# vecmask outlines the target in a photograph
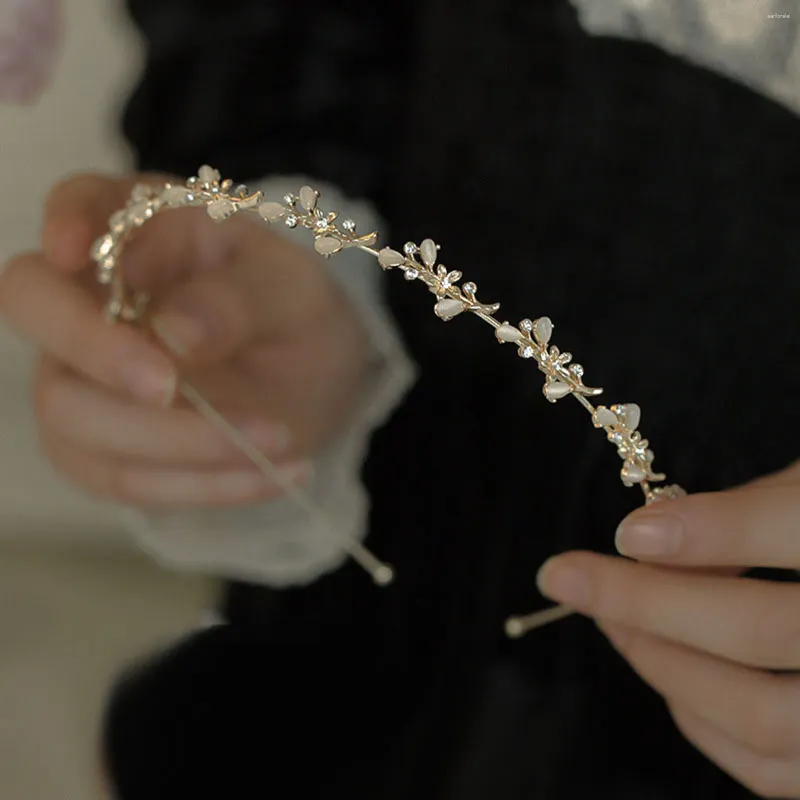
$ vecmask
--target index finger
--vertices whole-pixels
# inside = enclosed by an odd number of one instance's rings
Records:
[[[800,484],[778,482],[774,484],[765,483],[730,491],[694,495],[646,507],[633,513],[623,521],[617,532],[617,549],[623,554],[637,559],[682,566],[738,566],[800,569]]]
[[[0,276],[0,311],[16,331],[59,361],[101,385],[148,402],[168,404],[174,395],[177,377],[173,364],[155,343],[147,340],[141,332],[127,325],[109,325],[94,305],[90,296],[75,285],[72,279],[51,269],[40,254],[31,254],[14,259]]]

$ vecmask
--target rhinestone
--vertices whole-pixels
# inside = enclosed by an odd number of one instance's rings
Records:
[[[186,201],[187,203],[191,203],[195,202],[196,198],[195,194],[193,193],[188,193],[186,196]]]
[[[405,279],[410,281],[419,278],[419,271],[413,268],[405,270]]]
[[[404,246],[403,250],[406,254],[410,256],[414,255],[418,252],[418,248],[416,244],[412,242],[407,242]]]
[[[287,205],[292,206],[296,202],[296,198],[293,194],[289,193],[284,196],[284,201]]]
[[[582,365],[578,364],[573,364],[570,368],[570,372],[574,375],[581,378],[584,374],[584,369]]]
[[[249,191],[246,185],[239,184],[232,190],[231,195],[238,198],[242,198],[248,195]]]
[[[624,442],[624,437],[620,432],[615,432],[609,436],[610,441],[620,447]]]
[[[533,347],[528,345],[520,349],[520,356],[526,359],[529,359],[535,356],[535,351]]]
[[[531,332],[533,328],[533,322],[529,319],[525,319],[521,321],[520,326],[521,329],[527,332]]]
[[[197,177],[192,177],[187,180],[187,186],[192,187],[196,185],[198,180]]]
[[[319,230],[323,230],[327,229],[329,224],[327,218],[322,217],[318,217],[314,222],[315,228]]]
[[[351,232],[355,231],[356,223],[351,219],[345,219],[342,223],[342,228],[347,231]]]
[[[290,228],[295,228],[298,223],[298,218],[294,215],[290,215],[286,217],[285,222],[286,226]]]
[[[469,295],[473,295],[477,291],[477,287],[475,283],[471,282],[467,282],[462,287],[464,292]]]

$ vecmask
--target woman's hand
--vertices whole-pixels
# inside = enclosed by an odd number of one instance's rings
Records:
[[[715,763],[756,793],[769,798],[800,798],[800,673],[800,624],[800,584],[765,582],[736,576],[744,567],[800,568],[800,461],[787,470],[736,490],[691,496],[638,510],[624,521],[617,534],[618,550],[644,564],[586,553],[570,553],[552,559],[541,570],[538,581],[544,594],[593,618],[638,674],[664,697],[680,731]]]
[[[0,276],[0,310],[13,328],[42,351],[35,387],[36,414],[42,443],[53,464],[76,484],[97,496],[143,507],[188,507],[233,505],[270,499],[280,492],[227,439],[191,408],[174,401],[177,369],[197,383],[212,401],[297,483],[308,476],[308,461],[352,413],[364,373],[366,346],[354,312],[329,275],[322,260],[249,219],[235,218],[216,225],[202,209],[183,209],[162,214],[146,224],[129,246],[124,261],[126,281],[154,297],[156,324],[178,351],[170,353],[153,337],[126,324],[108,326],[101,313],[105,296],[97,285],[87,256],[92,242],[107,229],[109,215],[124,205],[135,180],[83,175],[55,187],[46,205],[41,251],[17,256]]]

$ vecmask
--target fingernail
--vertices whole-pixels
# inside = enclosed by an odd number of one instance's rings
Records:
[[[201,347],[208,339],[208,332],[203,322],[187,313],[176,311],[169,311],[156,315],[151,321],[151,326],[158,337],[167,348],[177,356],[182,358]]]
[[[177,376],[174,370],[169,366],[161,366],[148,362],[126,362],[125,367],[125,380],[129,389],[134,396],[148,403],[154,403],[165,406],[171,405],[177,389]]]
[[[539,590],[545,596],[555,601],[579,608],[587,607],[589,600],[589,587],[584,573],[576,567],[561,563],[559,556],[547,561],[540,569],[536,579]]]
[[[615,539],[616,547],[621,554],[633,557],[652,557],[673,555],[678,551],[684,536],[684,527],[682,519],[670,514],[639,515],[623,520],[617,530]]]

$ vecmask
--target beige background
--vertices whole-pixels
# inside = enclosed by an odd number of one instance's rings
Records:
[[[96,729],[108,685],[119,668],[133,655],[144,652],[195,624],[210,598],[211,587],[204,581],[161,571],[136,553],[121,530],[116,510],[91,501],[60,482],[38,453],[29,399],[29,381],[33,359],[30,349],[0,326],[0,797],[9,800],[93,800],[104,797],[98,778]],[[124,169],[128,154],[116,131],[120,106],[142,61],[138,41],[114,0],[65,0],[66,39],[55,82],[33,108],[0,108],[0,263],[15,253],[36,246],[42,201],[52,183],[69,172],[85,169]]]

